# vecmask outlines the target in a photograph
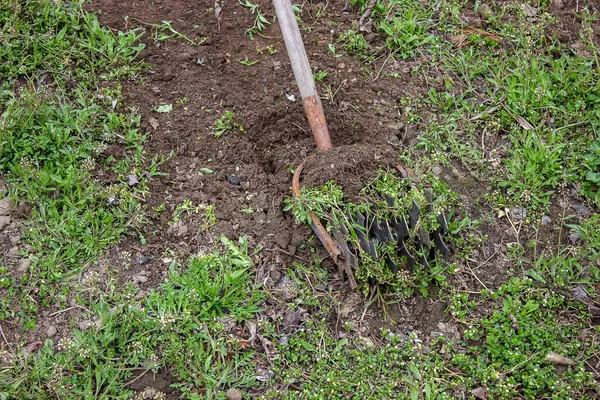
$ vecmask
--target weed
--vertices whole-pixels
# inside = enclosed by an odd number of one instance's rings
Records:
[[[140,117],[134,111],[116,107],[120,100],[120,87],[97,90],[99,78],[107,79],[122,76],[130,76],[141,67],[133,61],[143,46],[135,44],[139,36],[136,32],[116,33],[100,26],[96,18],[83,10],[80,2],[58,5],[50,1],[38,0],[25,3],[11,1],[0,4],[1,47],[0,56],[9,62],[0,65],[0,79],[4,82],[2,122],[0,126],[0,171],[11,186],[11,196],[34,206],[30,218],[32,223],[23,231],[22,240],[31,247],[23,255],[31,260],[30,270],[35,272],[17,280],[4,269],[1,319],[14,320],[27,330],[36,326],[35,314],[39,309],[64,302],[69,291],[66,279],[78,274],[110,244],[121,240],[126,233],[137,230],[145,217],[145,209],[136,198],[148,189],[145,182],[130,188],[126,183],[127,174],[141,176],[144,157],[142,144],[145,138],[139,127]],[[130,149],[130,156],[120,161],[102,154],[110,144],[119,144]],[[109,185],[101,184],[96,177],[99,170],[113,173],[116,179]],[[17,92],[11,85],[18,76],[29,82]],[[39,80],[43,71],[50,71],[46,78],[48,85]]]
[[[590,199],[595,202],[598,207],[600,207],[600,138],[592,143],[590,152],[585,156],[583,164],[586,171],[585,178],[582,188],[583,193]]]
[[[346,51],[350,54],[354,56],[359,60],[366,60],[370,58],[369,49],[369,44],[361,33],[356,32],[356,30],[351,29],[347,30],[340,34],[339,41],[343,42],[343,46]]]
[[[253,364],[253,352],[240,345],[241,339],[229,330],[244,319],[252,319],[260,310],[262,292],[255,290],[249,270],[252,264],[247,252],[247,242],[242,238],[237,245],[223,237],[224,252],[203,255],[189,260],[187,268],[175,265],[169,270],[168,279],[157,290],[153,290],[139,301],[135,300],[135,292],[131,287],[118,290],[96,291],[99,295],[82,300],[90,312],[87,317],[98,322],[86,330],[73,332],[73,336],[62,338],[56,346],[48,339],[39,352],[33,353],[22,348],[13,349],[3,356],[3,366],[0,372],[0,397],[26,399],[60,397],[103,398],[129,398],[134,393],[126,386],[134,373],[138,375],[146,370],[156,373],[161,368],[169,369],[176,377],[184,398],[196,399],[202,393],[208,399],[223,395],[222,390],[230,386],[245,387],[254,385]],[[87,279],[91,289],[101,284],[94,279]],[[115,281],[107,282],[107,288],[114,287]]]
[[[234,114],[230,111],[225,111],[225,113],[218,119],[214,122],[213,131],[213,135],[218,138],[222,136],[225,132],[233,130],[238,130],[241,132],[245,132],[245,131],[242,125],[234,121]]]
[[[154,39],[155,43],[163,42],[173,38],[180,38],[193,45],[197,46],[201,45],[207,41],[209,37],[203,37],[197,42],[191,39],[187,36],[175,30],[171,25],[171,21],[163,20],[161,24],[152,25],[155,29],[154,35]]]
[[[319,71],[314,73],[313,76],[315,80],[315,82],[322,82],[324,79],[328,74],[328,72],[326,68],[325,70]]]
[[[258,60],[254,61],[250,61],[248,58],[248,56],[244,56],[246,57],[242,60],[240,60],[240,64],[241,64],[246,67],[252,66],[258,63],[259,62]]]
[[[422,214],[422,218],[411,229],[410,238],[418,237],[420,231],[433,232],[441,226],[436,218],[444,209],[450,206],[453,196],[441,182],[433,181],[433,188],[437,195],[432,203],[427,199],[422,187],[418,190],[412,188],[413,183],[398,177],[393,172],[381,171],[377,177],[363,188],[362,193],[367,200],[363,203],[357,204],[343,202],[343,190],[330,181],[322,188],[303,188],[300,195],[292,200],[288,199],[285,210],[290,211],[302,223],[311,224],[311,211],[321,220],[327,221],[328,230],[347,231],[346,240],[352,247],[359,249],[360,263],[355,276],[365,292],[369,292],[369,282],[376,282],[382,287],[388,289],[388,294],[395,294],[401,297],[412,294],[416,288],[424,295],[428,295],[427,286],[432,282],[444,283],[447,267],[435,261],[428,267],[415,266],[413,271],[408,272],[408,268],[395,272],[390,269],[390,261],[396,265],[406,265],[406,257],[399,255],[396,243],[377,243],[377,256],[365,252],[359,244],[364,229],[350,218],[358,213],[369,216],[369,220],[390,221],[394,218],[406,218],[415,203],[422,210],[431,210]],[[408,252],[419,258],[428,258],[425,249],[417,248],[414,243],[406,242]],[[388,202],[394,198],[393,206]]]
[[[258,5],[253,3],[248,0],[238,0],[239,4],[246,8],[248,8],[255,17],[254,23],[251,28],[246,29],[245,33],[249,36],[251,40],[254,40],[254,34],[258,34],[267,27],[265,26],[271,23],[268,20],[261,11]]]

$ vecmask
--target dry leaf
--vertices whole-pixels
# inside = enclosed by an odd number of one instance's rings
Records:
[[[478,399],[483,400],[487,400],[487,394],[486,390],[482,387],[478,387],[470,391],[470,393]]]
[[[570,359],[553,352],[550,352],[546,355],[545,360],[547,361],[555,364],[562,365],[575,366],[576,362]]]
[[[518,115],[516,115],[515,118],[520,125],[526,130],[532,130],[534,129],[532,125],[522,117]]]
[[[157,119],[152,117],[148,121],[151,127],[155,130],[159,127],[159,123]]]

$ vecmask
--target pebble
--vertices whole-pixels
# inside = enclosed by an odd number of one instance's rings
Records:
[[[17,235],[10,237],[10,240],[11,244],[17,244],[20,240],[21,239],[20,235]]]

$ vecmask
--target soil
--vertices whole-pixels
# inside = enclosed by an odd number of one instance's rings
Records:
[[[364,184],[373,178],[381,166],[393,165],[404,150],[413,147],[422,128],[407,123],[396,100],[401,97],[426,95],[430,87],[442,87],[443,79],[409,73],[419,64],[412,60],[390,61],[385,68],[400,75],[401,79],[382,76],[375,80],[361,72],[361,64],[352,57],[329,55],[327,45],[360,16],[342,0],[316,4],[305,3],[303,17],[314,29],[302,34],[313,70],[329,72],[319,87],[334,148],[327,153],[317,154],[278,27],[273,23],[251,41],[243,32],[255,22],[251,12],[235,1],[224,3],[220,26],[212,11],[213,1],[156,0],[150,3],[130,0],[97,0],[88,8],[98,14],[101,23],[117,31],[137,28],[146,32],[141,41],[146,45],[140,57],[149,65],[137,80],[122,83],[126,106],[135,107],[142,116],[142,128],[150,134],[146,143],[147,160],[156,155],[168,158],[160,169],[165,175],[153,178],[147,204],[150,210],[164,204],[167,211],[156,217],[150,211],[151,223],[145,227],[146,245],[131,237],[112,249],[94,270],[101,272],[106,268],[120,269],[119,280],[136,283],[144,292],[162,282],[169,264],[168,250],[179,256],[213,249],[217,238],[247,236],[251,248],[264,248],[256,258],[258,268],[257,279],[276,289],[286,285],[286,270],[295,262],[316,257],[302,244],[308,243],[318,250],[316,256],[332,264],[308,227],[296,223],[290,214],[284,211],[284,200],[291,195],[291,171],[310,155],[301,179],[304,185],[319,185],[333,178],[353,200]],[[454,278],[469,292],[496,287],[504,280],[510,264],[506,251],[506,243],[518,241],[507,218],[496,218],[481,197],[487,190],[458,164],[438,174],[460,195],[462,207],[455,213],[485,220],[476,235],[487,238],[487,244],[474,256],[473,265],[465,264]],[[461,335],[441,301],[416,296],[390,308],[388,316],[397,323],[392,325],[375,305],[364,312],[364,299],[351,290],[331,269],[331,285],[343,294],[344,304],[332,326],[355,323],[362,335],[377,337],[380,327],[392,327],[401,333],[416,332],[425,337],[440,333]],[[80,323],[78,309],[58,313],[52,309],[39,316],[39,329],[26,335],[30,341],[65,335],[72,323]],[[574,16],[582,1],[555,0],[550,10],[562,22],[559,31],[550,33],[574,45],[579,41],[580,22]],[[187,199],[196,204],[215,205],[216,224],[205,230],[202,214],[185,216],[174,229],[170,224],[172,211]],[[182,39],[154,42],[152,25],[171,20],[173,28],[195,41],[208,37],[202,46],[192,46]],[[229,109],[246,132],[228,131],[218,138],[212,134],[214,121]],[[556,246],[558,221],[564,209],[553,205],[552,222],[538,238],[542,246]],[[147,386],[166,392],[172,378],[165,373],[152,380],[151,373],[131,386],[142,392]],[[0,244],[4,249],[16,237],[21,226],[13,225],[1,232]],[[320,18],[335,21],[337,26],[317,23],[316,13],[320,6],[328,7]],[[275,14],[270,1],[257,0],[261,10],[271,17]],[[156,113],[152,108],[164,104],[174,105],[171,113]],[[480,17],[476,12],[467,10],[463,17],[472,22]],[[258,64],[247,67],[239,62],[247,57]],[[124,153],[126,149],[118,147],[107,150],[114,155]],[[373,47],[383,45],[377,37],[371,39]],[[382,68],[383,59],[376,60],[374,69]],[[600,29],[596,29],[595,37],[600,44]],[[209,168],[213,173],[202,173],[201,168]],[[268,45],[278,51],[269,55]],[[598,8],[597,2],[590,2],[589,7]],[[484,26],[484,20],[471,24]],[[292,93],[297,101],[288,100]]]

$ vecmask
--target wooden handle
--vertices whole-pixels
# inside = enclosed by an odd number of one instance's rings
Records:
[[[332,146],[321,102],[317,92],[314,80],[301,35],[290,0],[273,0],[277,16],[297,84],[298,85],[305,109],[317,147],[321,150],[329,150]]]

